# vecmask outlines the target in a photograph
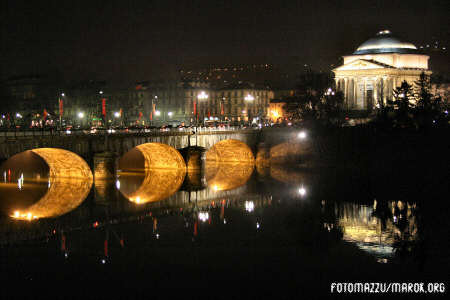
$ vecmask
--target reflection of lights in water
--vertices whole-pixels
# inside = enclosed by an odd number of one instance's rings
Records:
[[[199,212],[199,216],[198,214],[199,219],[203,222],[207,221],[209,218],[209,213],[207,212]]]
[[[248,212],[252,212],[254,209],[254,202],[252,201],[245,201],[245,210]]]
[[[20,211],[16,211],[15,210],[14,215],[10,216],[17,219],[27,220],[30,221],[34,219],[37,219],[38,217],[34,215],[30,212],[21,213]]]
[[[304,196],[306,193],[306,189],[302,186],[303,187],[299,188],[299,191],[298,191],[301,196]]]
[[[116,187],[119,191],[120,189],[120,180],[116,180]]]
[[[20,178],[18,180],[18,186],[19,190],[22,190],[24,180],[23,177],[23,173],[22,173]]]

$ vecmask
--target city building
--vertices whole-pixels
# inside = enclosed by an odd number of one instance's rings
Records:
[[[345,105],[348,110],[359,110],[370,111],[378,105],[385,104],[393,98],[393,91],[405,80],[412,85],[418,80],[421,73],[431,75],[428,65],[429,56],[421,53],[413,44],[401,40],[393,36],[389,30],[384,30],[377,33],[375,37],[368,40],[359,46],[354,53],[343,57],[343,65],[334,69],[336,85],[337,89],[344,93],[345,101]]]

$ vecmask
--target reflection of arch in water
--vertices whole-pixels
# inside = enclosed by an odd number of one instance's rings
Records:
[[[207,180],[207,185],[216,191],[229,190],[235,189],[239,187],[244,185],[249,179],[253,173],[254,165],[253,163],[223,163],[209,162],[207,161],[205,172],[206,182]]]
[[[238,140],[228,139],[229,140],[224,140],[217,143],[211,148],[207,151],[206,156],[206,161],[212,161],[228,163],[234,163],[241,162],[250,163],[254,163],[254,157],[251,149],[244,143]]]
[[[92,183],[92,178],[83,180],[79,179],[57,178],[51,178],[49,181],[49,187],[48,191],[39,201],[22,211],[15,211],[12,217],[18,219],[25,219],[30,220],[34,219],[55,217],[63,215],[77,208],[85,199],[89,193]]]
[[[174,148],[168,145],[160,143],[147,143],[135,147],[122,156],[119,162],[119,170],[137,171],[141,171],[145,169],[185,169],[186,167],[184,160],[180,153]]]
[[[292,162],[298,162],[300,157],[304,152],[303,145],[298,142],[286,142],[271,147],[269,152],[270,162],[272,164]]]
[[[121,173],[119,177],[120,187],[120,192],[129,200],[137,204],[141,204],[163,200],[176,193],[183,183],[186,170],[178,167],[177,169],[146,169],[144,173]]]
[[[269,169],[270,169],[270,176],[276,180],[281,182],[288,183],[303,183],[306,181],[307,177],[305,172],[304,171],[286,168],[281,167],[283,166],[275,165],[271,165]]]

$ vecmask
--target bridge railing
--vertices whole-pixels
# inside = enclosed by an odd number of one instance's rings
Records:
[[[49,128],[39,129],[25,129],[27,130],[19,129],[14,130],[8,129],[0,129],[0,137],[9,138],[31,137],[48,136],[75,136],[106,135],[112,135],[119,134],[123,135],[130,134],[140,134],[151,133],[155,134],[162,133],[191,133],[193,134],[197,132],[201,133],[230,131],[253,130],[258,129],[258,127],[230,126],[204,127],[200,126],[194,127],[166,128],[138,128],[116,129],[113,128],[109,129],[75,129],[61,130]]]

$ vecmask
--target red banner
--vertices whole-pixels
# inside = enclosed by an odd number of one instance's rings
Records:
[[[153,112],[150,112],[150,119],[152,122],[153,118]]]
[[[43,114],[43,119],[45,120],[48,114],[46,110],[47,109],[44,109]]]
[[[143,114],[142,112],[139,112],[139,120],[142,118]]]
[[[102,114],[106,119],[106,99],[104,98],[102,98]]]
[[[62,116],[63,114],[63,100],[61,99],[59,99],[59,115]]]
[[[119,113],[120,113],[120,117],[122,117],[123,112],[122,108],[120,108]]]
[[[194,115],[196,115],[196,103],[194,100],[193,107]]]
[[[221,115],[224,115],[224,110],[223,103],[221,103]]]

